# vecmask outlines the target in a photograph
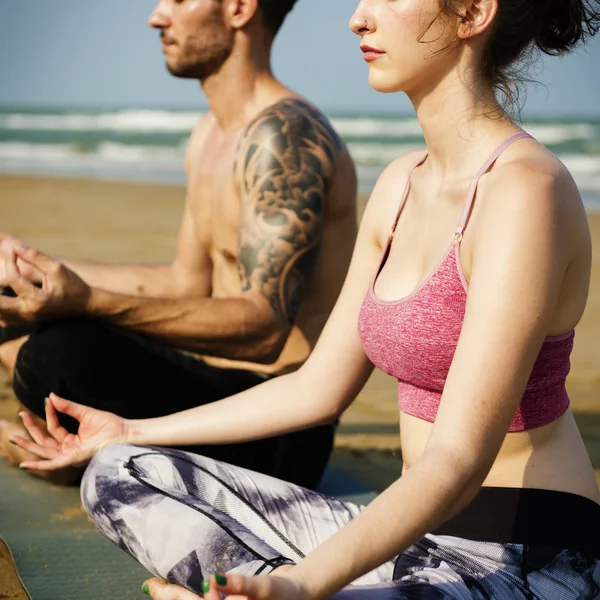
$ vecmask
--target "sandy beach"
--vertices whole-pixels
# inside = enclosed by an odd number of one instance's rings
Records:
[[[185,191],[182,186],[141,183],[110,182],[70,179],[38,178],[27,176],[0,176],[0,231],[11,232],[51,255],[118,263],[165,263],[173,256],[177,231],[181,217]],[[353,476],[371,489],[382,489],[400,474],[398,419],[394,380],[379,372],[375,372],[357,400],[343,417],[332,462],[334,467]],[[600,213],[588,215],[595,246],[592,284],[587,310],[578,330],[568,385],[573,409],[600,482],[600,354],[597,349],[600,336]],[[27,596],[19,582],[6,548],[0,544],[0,596],[26,600]],[[17,404],[5,372],[0,367],[0,417],[16,417]],[[363,196],[360,205],[361,214],[366,200]]]
[[[11,232],[51,255],[118,263],[163,263],[170,260],[175,250],[176,234],[181,217],[185,191],[182,186],[157,184],[112,182],[71,179],[38,178],[29,176],[0,176],[0,231]],[[584,317],[578,328],[569,385],[572,404],[596,468],[600,470],[600,354],[597,349],[600,338],[600,213],[588,215],[595,246],[593,278],[588,306]],[[340,448],[397,450],[399,443],[394,383],[389,377],[376,372],[358,399],[344,416],[337,444]],[[0,375],[0,416],[14,414],[16,406],[4,371]],[[361,198],[361,212],[367,198]]]

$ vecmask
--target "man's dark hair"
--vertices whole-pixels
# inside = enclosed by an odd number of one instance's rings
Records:
[[[278,32],[287,15],[292,9],[297,0],[259,0],[258,3],[262,12],[265,23],[270,30],[275,34]]]

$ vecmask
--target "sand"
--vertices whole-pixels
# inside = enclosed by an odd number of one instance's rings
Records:
[[[176,233],[181,219],[185,190],[181,186],[13,176],[0,176],[0,231],[13,233],[43,251],[55,256],[94,260],[113,263],[165,263],[171,259],[175,251]],[[398,414],[395,399],[395,381],[376,371],[357,400],[344,415],[336,444],[340,460],[350,452],[353,466],[371,473],[380,485],[383,476],[393,480],[400,468],[396,451],[399,447]],[[600,338],[600,214],[590,214],[589,219],[595,247],[592,283],[587,310],[578,329],[568,385],[574,411],[598,476],[600,476],[600,354],[598,345]],[[23,599],[27,598],[14,573],[5,548],[0,547],[0,597]],[[17,406],[6,374],[0,367],[0,417],[11,417],[16,414]],[[363,453],[375,449],[389,451],[385,453]],[[367,199],[361,198],[361,209]]]
[[[185,190],[182,186],[160,184],[111,182],[69,179],[39,178],[28,176],[0,176],[0,231],[11,232],[43,251],[56,256],[120,263],[167,263],[175,253],[176,233],[181,219]],[[572,371],[568,383],[574,410],[578,413],[591,415],[599,413],[598,430],[600,430],[600,355],[597,348],[600,337],[600,214],[589,214],[589,221],[595,245],[592,284],[587,310],[579,327],[572,362]],[[343,446],[389,448],[397,447],[398,437],[394,428],[398,418],[394,395],[394,381],[380,373],[375,373],[358,399],[344,416],[342,432],[337,443]],[[12,411],[11,392],[3,372],[0,372],[0,415]],[[360,214],[367,199],[361,197]]]
[[[10,551],[7,545],[0,538],[0,599],[23,600],[31,600],[24,588],[21,582],[14,565]]]

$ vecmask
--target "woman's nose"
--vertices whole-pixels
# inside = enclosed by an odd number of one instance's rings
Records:
[[[358,35],[362,35],[368,32],[372,32],[372,23],[373,19],[372,10],[372,0],[361,0],[358,5],[352,17],[351,17],[349,25],[352,32]]]

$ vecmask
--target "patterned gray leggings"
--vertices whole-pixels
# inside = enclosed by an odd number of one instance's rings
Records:
[[[152,573],[201,595],[201,579],[215,572],[234,572],[248,575],[267,574],[281,564],[297,562],[350,521],[363,508],[276,479],[195,455],[173,450],[114,445],[99,452],[86,471],[82,484],[82,501],[100,532],[135,558]],[[451,536],[427,535],[396,559],[369,573],[335,596],[335,600],[498,599],[588,600],[600,597],[600,561],[576,551],[545,548],[527,555],[524,545],[473,541]]]

